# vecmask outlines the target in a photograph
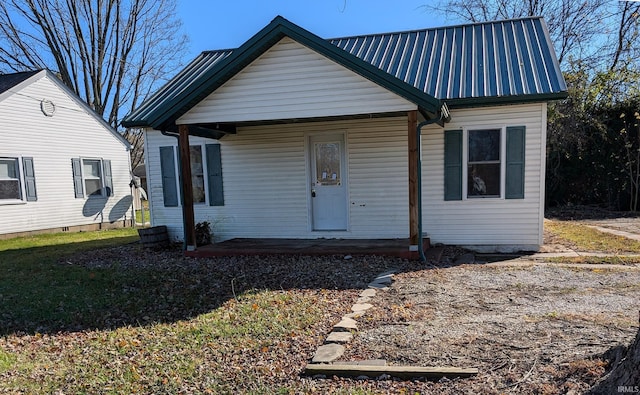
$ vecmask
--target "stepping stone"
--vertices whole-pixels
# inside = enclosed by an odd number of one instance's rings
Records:
[[[359,296],[362,297],[372,297],[376,295],[376,290],[374,289],[369,288],[362,291]]]
[[[361,311],[357,312],[354,312],[346,314],[343,316],[343,320],[345,318],[354,319],[362,317],[365,313]]]
[[[363,304],[356,303],[351,307],[352,312],[363,312],[373,307],[374,306],[368,303],[361,303]]]
[[[329,363],[334,361],[341,357],[344,353],[345,347],[339,344],[331,343],[332,344],[321,345],[317,350],[312,360],[312,363]]]
[[[343,317],[343,319],[333,327],[335,329],[333,330],[341,331],[358,330],[357,326],[357,322],[353,319],[348,317]]]
[[[390,274],[386,275],[381,275],[375,278],[372,282],[377,283],[379,283],[389,285],[392,283],[393,279],[393,274]]]
[[[348,332],[331,332],[327,337],[325,343],[350,343],[353,338],[353,337],[352,333]]]
[[[374,282],[372,282],[368,284],[368,288],[376,290],[387,290],[389,289],[387,285],[389,284],[385,284]]]
[[[356,302],[358,304],[368,303],[371,299],[370,297],[361,297],[357,299]]]

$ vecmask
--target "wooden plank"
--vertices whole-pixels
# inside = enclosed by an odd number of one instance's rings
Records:
[[[349,377],[367,376],[373,378],[386,374],[393,377],[404,379],[413,379],[421,377],[428,379],[439,379],[443,377],[454,378],[458,377],[463,378],[470,377],[478,374],[478,369],[474,368],[444,367],[401,366],[352,365],[340,364],[307,364],[305,371],[305,375],[319,375]]]
[[[182,210],[183,214],[185,231],[185,239],[186,249],[190,251],[196,249],[195,222],[194,215],[192,182],[190,158],[189,135],[189,129],[188,125],[179,125],[179,137],[178,141],[179,147],[181,166],[181,174],[183,198]]]
[[[418,190],[418,144],[416,131],[417,125],[417,110],[407,111],[408,122],[407,126],[408,140],[408,163],[409,185],[409,208],[410,246],[418,246],[419,241],[418,210],[418,201],[419,197]]]

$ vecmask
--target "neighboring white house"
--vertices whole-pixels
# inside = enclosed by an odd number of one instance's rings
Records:
[[[216,239],[245,238],[329,238],[376,239],[407,238],[409,248],[418,244],[420,231],[434,243],[463,245],[480,250],[537,250],[542,242],[547,101],[566,97],[566,87],[541,17],[328,40],[322,39],[279,16],[238,49],[204,52],[164,87],[125,119],[124,126],[146,127],[145,145],[148,189],[153,225],[166,225],[173,239],[191,238],[190,206],[193,201],[193,220],[213,222]],[[181,194],[180,174],[186,179],[186,193]],[[181,148],[190,155],[179,156]]]
[[[0,75],[0,239],[35,232],[87,230],[131,225],[131,204],[129,143],[121,136],[48,70]]]

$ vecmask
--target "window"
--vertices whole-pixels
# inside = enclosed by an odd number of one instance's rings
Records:
[[[22,197],[21,192],[21,185],[19,173],[19,163],[17,158],[0,158],[0,200],[21,200]]]
[[[205,188],[203,159],[202,154],[202,148],[199,146],[190,146],[190,152],[191,174],[192,181],[193,201],[195,203],[204,203],[206,199]]]
[[[449,201],[466,199],[489,198],[524,199],[525,153],[525,126],[510,126],[505,128],[454,130],[445,131],[444,138],[444,200]]]
[[[194,203],[207,203],[211,206],[224,206],[224,198],[220,144],[190,145],[191,181]],[[159,146],[160,156],[160,167],[162,178],[163,201],[165,207],[179,207],[179,192],[178,162],[179,158],[177,147],[173,146]]]
[[[86,196],[101,196],[103,192],[103,186],[101,166],[101,160],[91,160],[83,159],[83,176]]]
[[[501,129],[491,129],[489,130],[472,130],[468,131],[468,149],[467,172],[467,197],[499,197],[501,186]]]
[[[33,162],[33,158],[29,157],[0,157],[0,203],[9,203],[27,201],[37,201],[34,167]]]
[[[111,170],[111,161],[103,159],[72,158],[72,166],[75,195],[76,198],[89,197],[108,197],[113,195],[113,190]]]

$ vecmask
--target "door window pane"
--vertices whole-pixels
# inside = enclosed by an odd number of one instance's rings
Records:
[[[492,129],[490,130],[476,130],[468,132],[468,142],[467,193],[468,197],[499,197],[501,182],[500,147],[501,129]]]
[[[316,181],[317,185],[341,185],[340,152],[340,144],[336,142],[332,143],[315,143],[316,169]]]
[[[20,186],[20,180],[18,176],[19,167],[18,166],[18,160],[14,158],[2,158],[0,161],[0,199],[21,199]]]
[[[204,172],[202,152],[201,146],[190,146],[190,151],[191,173],[192,179],[193,201],[195,203],[204,203],[206,197],[205,193],[204,176]]]

